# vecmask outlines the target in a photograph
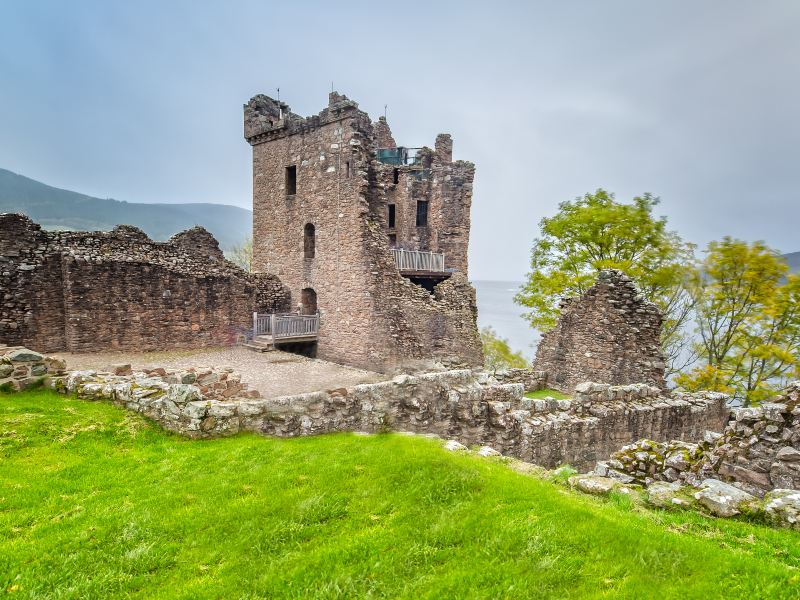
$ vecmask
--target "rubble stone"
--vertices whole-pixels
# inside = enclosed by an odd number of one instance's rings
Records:
[[[754,505],[757,498],[729,484],[713,479],[706,479],[701,483],[700,488],[693,496],[714,515],[724,517],[730,517],[738,514]]]

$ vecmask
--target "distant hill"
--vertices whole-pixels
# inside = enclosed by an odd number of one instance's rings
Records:
[[[252,211],[234,206],[208,203],[164,204],[131,203],[110,199],[101,199],[74,192],[53,187],[0,168],[0,213],[7,212],[24,213],[47,230],[109,230],[120,223],[139,227],[155,240],[166,240],[175,233],[200,224],[214,235],[224,250],[240,243],[252,231]]]
[[[800,252],[795,252],[791,253],[785,254],[783,256],[790,268],[792,272],[800,272]]]

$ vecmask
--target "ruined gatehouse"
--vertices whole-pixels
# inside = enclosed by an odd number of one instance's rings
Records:
[[[467,253],[474,164],[453,159],[450,135],[438,135],[434,149],[397,147],[385,118],[375,123],[348,98],[332,91],[327,107],[317,115],[304,118],[292,112],[287,104],[260,94],[244,105],[244,134],[253,151],[253,270],[276,275],[290,290],[293,305],[300,313],[321,315],[316,355],[327,360],[383,371],[417,362],[434,361],[472,366],[482,365],[482,350],[477,329],[475,292],[467,279]]]

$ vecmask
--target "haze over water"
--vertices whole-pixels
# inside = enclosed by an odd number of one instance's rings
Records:
[[[526,358],[532,359],[535,353],[535,348],[540,336],[521,316],[525,309],[514,303],[513,298],[523,282],[515,281],[499,281],[477,280],[472,282],[477,291],[478,319],[478,324],[480,328],[491,326],[500,337],[507,339],[512,349],[516,351],[521,351]]]

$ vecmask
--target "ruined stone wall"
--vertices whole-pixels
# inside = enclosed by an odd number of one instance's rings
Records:
[[[20,346],[12,347],[0,345],[0,392],[12,392],[25,390],[41,384],[47,376],[64,376],[66,367],[64,361],[52,357],[48,357]]]
[[[0,275],[2,279],[2,303],[0,307],[0,342],[32,346],[46,352],[116,350],[142,351],[176,348],[194,348],[234,343],[237,332],[252,328],[252,313],[289,309],[289,293],[274,276],[250,275],[224,259],[215,238],[199,227],[178,234],[167,242],[154,242],[136,227],[120,226],[111,232],[46,232],[23,215],[0,214]]]
[[[548,372],[548,385],[565,392],[570,392],[580,382],[591,381],[618,385],[641,383],[664,387],[664,361],[660,350],[661,314],[657,307],[640,296],[631,280],[619,271],[607,270],[601,272],[596,283],[580,298],[572,298],[562,301],[560,318],[556,326],[541,337],[532,369]]]
[[[800,382],[793,382],[786,391],[773,402],[766,402],[757,407],[734,409],[730,420],[725,427],[709,431],[696,445],[673,441],[663,443],[642,439],[615,452],[608,461],[598,464],[596,470],[601,473],[610,469],[617,478],[621,474],[640,484],[650,480],[696,485],[709,478],[728,482],[750,494],[761,496],[772,489],[800,489]]]
[[[385,371],[418,360],[437,359],[474,365],[483,362],[477,330],[474,291],[465,279],[454,279],[431,294],[401,277],[393,260],[384,228],[385,216],[374,211],[382,192],[376,183],[375,134],[368,116],[346,97],[332,92],[328,108],[314,117],[302,118],[290,112],[288,107],[264,96],[255,96],[245,107],[245,136],[253,147],[254,270],[275,273],[290,289],[295,306],[303,297],[303,290],[313,290],[321,317],[317,357],[370,369]],[[305,234],[307,224],[314,227],[314,256],[308,256]],[[287,187],[287,166],[296,169],[296,189],[293,195]]]
[[[231,398],[223,402],[205,399],[196,386],[183,384],[166,385],[160,380],[148,385],[144,380],[76,371],[67,378],[52,380],[50,386],[88,399],[109,400],[142,413],[172,430],[191,437],[213,437],[247,431],[286,437],[344,431],[381,432],[391,430],[434,434],[466,444],[489,445],[504,454],[547,467],[569,464],[584,470],[623,445],[643,436],[656,440],[677,439],[700,440],[705,430],[721,429],[727,418],[724,395],[698,394],[674,398],[662,396],[648,386],[633,386],[625,392],[629,400],[594,398],[576,403],[566,400],[532,400],[524,397],[522,384],[481,385],[470,370],[458,370],[413,376],[401,375],[391,381],[269,399]],[[617,398],[616,390],[609,397]]]

